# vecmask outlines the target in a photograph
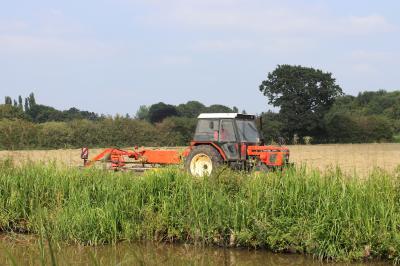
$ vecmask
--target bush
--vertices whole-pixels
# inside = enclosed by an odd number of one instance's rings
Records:
[[[332,112],[325,116],[325,126],[328,136],[328,142],[341,143],[363,143],[374,142],[391,141],[394,133],[393,125],[386,117],[374,115],[369,116],[357,114],[352,114],[345,112],[340,112],[332,113]]]
[[[16,107],[8,104],[1,104],[0,107],[0,119],[27,119],[27,117],[21,108]]]
[[[277,142],[280,137],[284,137],[283,132],[284,125],[279,116],[279,114],[275,113],[268,111],[270,112],[264,113],[262,115],[262,132],[264,139],[266,143],[273,143]],[[286,136],[284,136],[288,139],[290,137]]]
[[[88,147],[118,147],[122,148],[138,146],[179,145],[185,143],[194,124],[190,119],[169,119],[157,126],[153,125],[146,121],[119,117],[115,118],[106,118],[98,121],[82,120],[75,120],[68,122],[48,122],[40,124],[36,124],[23,120],[14,120],[4,119],[0,120],[0,149],[7,149],[11,150],[18,149],[40,148],[47,149]]]
[[[362,130],[355,121],[349,114],[345,113],[335,113],[333,114],[328,114],[325,118],[325,127],[328,134],[328,142],[332,142],[337,143],[337,142],[348,143],[352,142],[354,143],[361,142],[360,137],[362,134]]]
[[[171,118],[166,118],[163,122],[156,125],[158,136],[158,141],[160,145],[167,146],[181,146],[186,145],[190,142],[193,137],[197,122],[197,119],[193,118],[173,117],[169,117]]]
[[[74,147],[97,147],[102,145],[101,138],[103,137],[101,134],[100,127],[94,122],[86,120],[74,120],[66,124],[70,127],[72,136],[71,141],[71,145]]]
[[[393,129],[391,124],[388,119],[382,116],[372,115],[374,116],[366,116],[358,118],[359,125],[362,129],[363,133],[361,137],[361,142],[372,142],[376,141],[381,142],[388,141],[392,140],[393,134]]]
[[[0,119],[0,148],[9,150],[22,149],[33,148],[38,146],[37,138],[38,130],[37,125],[27,121],[18,119],[14,120],[4,119]]]
[[[48,123],[38,124],[38,146],[44,148],[65,148],[72,147],[72,141],[73,143],[72,136],[73,138],[72,129],[66,123],[62,122],[46,122]]]
[[[136,145],[141,146],[152,146],[157,145],[157,134],[155,127],[147,121],[135,120],[121,117],[117,117],[113,119],[109,118],[104,120],[99,123],[101,127],[99,130],[102,134],[101,134],[103,139],[100,141],[108,146],[125,147],[131,147]]]

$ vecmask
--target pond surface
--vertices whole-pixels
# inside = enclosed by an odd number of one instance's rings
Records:
[[[54,247],[56,260],[58,265],[172,265],[216,265],[220,266],[225,265],[256,265],[287,266],[297,265],[301,266],[328,265],[338,266],[349,265],[392,265],[386,262],[352,263],[324,263],[312,258],[311,256],[306,256],[294,254],[276,254],[263,250],[231,249],[212,247],[200,247],[192,245],[176,244],[160,244],[147,242],[139,243],[123,242],[115,245],[108,245],[93,247],[73,245],[61,247],[58,246]],[[18,265],[42,265],[43,259],[40,250],[39,241],[30,236],[22,236],[2,235],[0,238],[0,265],[13,265],[12,259]],[[51,265],[50,253],[46,245],[44,259],[46,265]]]

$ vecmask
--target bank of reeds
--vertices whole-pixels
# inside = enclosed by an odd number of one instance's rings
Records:
[[[237,173],[226,170],[214,176],[202,179],[190,177],[181,170],[173,168],[149,172],[143,175],[136,175],[132,173],[118,173],[95,170],[85,170],[61,168],[54,165],[42,166],[38,164],[15,166],[9,161],[1,161],[0,166],[0,230],[24,232],[38,234],[44,224],[52,238],[57,241],[95,245],[123,240],[151,240],[173,242],[185,242],[236,247],[264,248],[275,251],[307,253],[324,259],[355,260],[374,257],[397,261],[400,257],[400,176],[376,170],[369,178],[363,180],[344,176],[338,168],[322,175],[317,171],[306,171],[301,168],[266,174],[255,174]]]

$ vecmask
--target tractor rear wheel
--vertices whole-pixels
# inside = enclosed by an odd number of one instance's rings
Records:
[[[208,176],[215,172],[215,170],[218,166],[222,164],[223,161],[221,156],[216,149],[208,145],[199,145],[201,146],[196,146],[192,149],[187,158],[185,162],[185,168],[191,175],[200,177],[204,176]]]

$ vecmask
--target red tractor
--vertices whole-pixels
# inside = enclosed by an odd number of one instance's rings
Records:
[[[257,129],[255,121],[255,116],[233,113],[205,113],[199,115],[197,127],[194,136],[189,148],[184,152],[185,160],[185,167],[190,174],[197,176],[210,175],[218,166],[225,164],[234,169],[247,170],[257,169],[264,170],[280,168],[288,164],[289,158],[289,152],[288,148],[280,146],[267,146],[261,145],[262,141],[260,134]]]
[[[110,164],[111,168],[115,170],[124,169],[145,170],[156,166],[178,164],[184,162],[185,168],[189,173],[195,176],[211,175],[219,166],[226,165],[234,169],[243,170],[259,170],[266,171],[270,169],[279,169],[285,166],[289,163],[289,151],[287,147],[281,146],[268,146],[262,145],[262,140],[260,134],[257,129],[254,115],[248,115],[233,113],[203,113],[198,116],[198,122],[194,136],[189,147],[181,154],[178,150],[137,149],[130,151],[118,149],[107,149],[89,161],[87,148],[82,149],[81,159],[84,159],[84,166],[90,166],[97,161],[102,161]],[[130,168],[125,165],[130,163],[134,166]]]

